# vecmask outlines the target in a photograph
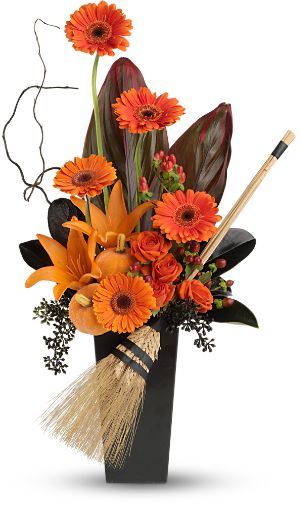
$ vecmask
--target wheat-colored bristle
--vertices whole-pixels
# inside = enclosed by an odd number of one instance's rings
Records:
[[[98,460],[103,460],[112,467],[122,467],[127,456],[130,452],[143,405],[145,393],[145,380],[127,365],[111,354],[86,371],[61,394],[57,398],[42,417],[42,426],[51,433],[66,444],[83,452],[90,458]],[[144,326],[130,335],[129,339],[146,352],[153,360],[157,360],[160,344],[160,334],[148,326]],[[128,350],[120,344],[117,348],[125,353],[145,368],[144,364]]]

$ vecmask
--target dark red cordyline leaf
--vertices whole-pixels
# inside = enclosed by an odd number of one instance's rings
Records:
[[[116,102],[116,98],[120,96],[123,91],[127,91],[131,88],[138,88],[142,86],[146,86],[144,79],[139,69],[134,65],[132,61],[126,58],[119,58],[112,66],[109,71],[98,96],[100,120],[101,124],[103,148],[104,156],[113,163],[118,172],[118,177],[122,182],[125,190],[125,194],[129,211],[133,210],[136,204],[136,193],[137,185],[134,160],[136,146],[138,139],[138,135],[131,134],[126,130],[121,130],[118,125],[115,114],[112,108],[112,104]],[[153,177],[151,170],[151,163],[155,152],[161,149],[168,150],[168,144],[166,130],[151,132],[146,134],[142,155],[143,174],[150,184]],[[84,145],[83,156],[88,156],[91,154],[97,154],[97,145],[96,141],[94,117],[92,114]]]
[[[225,188],[227,176],[227,170],[231,155],[232,118],[231,105],[222,103],[215,109],[199,119],[180,137],[170,149],[169,153],[174,153],[180,165],[182,165],[187,176],[185,187],[197,190],[206,191],[215,197],[216,200],[219,204]]]

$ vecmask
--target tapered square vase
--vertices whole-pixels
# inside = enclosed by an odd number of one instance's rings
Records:
[[[111,483],[166,483],[168,476],[168,471],[172,418],[178,339],[179,331],[169,332],[164,318],[150,320],[147,324],[156,330],[160,332],[161,346],[159,353],[158,360],[154,362],[147,379],[145,400],[144,405],[131,451],[122,469],[114,469],[105,464],[106,482]],[[103,335],[94,337],[96,358],[97,362],[110,354],[126,335],[109,332]]]

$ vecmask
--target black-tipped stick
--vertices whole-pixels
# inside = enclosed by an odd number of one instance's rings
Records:
[[[250,199],[270,169],[284,152],[295,137],[294,133],[288,130],[281,140],[244,191],[227,215],[222,221],[216,234],[209,241],[201,254],[202,263],[204,266],[222,240],[237,217]],[[199,270],[195,269],[187,279],[191,280],[198,274]]]

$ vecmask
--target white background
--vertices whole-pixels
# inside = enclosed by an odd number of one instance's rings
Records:
[[[67,376],[55,377],[44,369],[42,358],[45,350],[41,337],[44,331],[40,324],[31,320],[32,309],[43,296],[51,298],[52,284],[42,283],[26,292],[23,282],[31,270],[21,261],[17,243],[33,238],[36,232],[47,233],[46,205],[41,194],[35,193],[29,205],[22,200],[22,186],[15,168],[6,160],[1,145],[1,337],[0,360],[1,384],[1,503],[7,505],[89,504],[162,504],[166,502],[210,505],[299,505],[299,461],[300,437],[299,386],[300,382],[299,293],[298,215],[300,142],[299,15],[297,1],[198,1],[158,0],[146,1],[119,0],[118,4],[134,22],[134,29],[127,55],[142,69],[149,88],[177,97],[187,110],[182,120],[168,130],[172,142],[194,121],[223,101],[232,103],[234,122],[233,151],[226,191],[221,206],[223,217],[287,128],[293,129],[299,137],[273,169],[237,223],[257,236],[257,247],[251,256],[227,276],[236,280],[234,295],[256,312],[261,330],[231,325],[215,325],[216,351],[204,355],[193,346],[193,336],[182,334],[180,341],[170,461],[170,477],[167,485],[139,486],[105,485],[103,467],[66,448],[41,432],[36,420],[50,399],[94,361],[93,338],[78,334],[72,345]],[[44,91],[38,106],[38,114],[45,126],[45,153],[47,166],[59,165],[76,155],[80,155],[91,111],[90,78],[93,57],[74,51],[61,31],[39,25],[38,29],[48,70],[47,84],[78,85],[80,91]],[[66,19],[80,5],[74,0],[54,1],[19,0],[1,5],[1,125],[7,119],[19,92],[28,85],[41,82],[41,69],[32,28],[36,17],[63,27]],[[41,170],[37,153],[39,132],[31,117],[33,92],[22,103],[13,127],[7,133],[13,156],[20,161],[29,177]],[[99,87],[114,58],[105,57],[100,62]],[[53,190],[49,190],[52,198],[60,196]],[[51,187],[51,175],[46,184]]]

